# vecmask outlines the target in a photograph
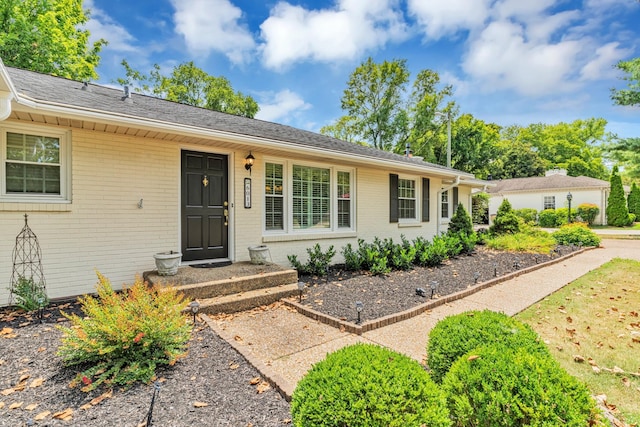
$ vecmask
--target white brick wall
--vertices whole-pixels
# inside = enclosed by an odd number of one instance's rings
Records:
[[[172,142],[72,129],[72,204],[0,203],[0,306],[7,303],[15,238],[24,225],[23,213],[29,213],[29,225],[39,238],[48,293],[52,298],[88,293],[95,291],[96,269],[108,277],[116,289],[133,281],[136,276],[154,268],[153,253],[180,249],[180,149],[219,152],[229,155],[230,211],[230,257],[235,261],[249,260],[247,247],[267,243],[274,261],[288,266],[287,255],[296,253],[302,261],[306,258],[306,249],[319,242],[324,250],[333,243],[338,253],[335,262],[343,261],[338,252],[348,243],[357,244],[356,232],[300,237],[282,236],[274,238],[263,234],[264,176],[264,158],[261,152],[252,151],[256,159],[251,175],[244,168],[246,149],[230,152],[225,148],[186,146]],[[441,184],[439,179],[431,178],[431,221],[408,227],[389,222],[389,174],[402,172],[359,167],[354,170],[357,232],[360,238],[370,241],[375,237],[399,239],[402,233],[410,240],[420,235],[430,238],[437,232],[436,217],[440,207],[435,195]],[[252,207],[244,208],[244,177],[252,179]],[[469,192],[461,188],[459,199],[468,208]],[[139,199],[143,199],[143,209],[138,208]]]

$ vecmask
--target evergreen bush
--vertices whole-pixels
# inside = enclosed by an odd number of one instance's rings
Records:
[[[527,348],[515,348],[506,344],[495,343],[471,351],[458,359],[444,378],[443,387],[447,394],[448,405],[454,425],[458,427],[477,426],[498,426],[513,427],[526,426],[545,427],[558,426],[581,427],[596,425],[603,425],[595,402],[585,386],[561,368],[559,364],[549,355],[532,352]]]
[[[470,235],[474,233],[473,226],[471,218],[467,212],[462,204],[458,204],[457,208],[449,223],[448,228],[448,234],[457,234],[464,233]]]
[[[625,197],[621,179],[618,173],[618,167],[614,165],[610,180],[610,193],[608,199],[608,203],[606,208],[607,224],[611,226],[615,226],[619,227],[628,226],[632,224],[635,218],[630,215]]]
[[[319,243],[316,243],[313,248],[307,248],[308,259],[305,265],[298,260],[296,255],[288,255],[287,257],[289,261],[296,270],[301,273],[321,276],[325,276],[327,273],[332,259],[335,255],[336,252],[332,244],[324,253]]]
[[[406,356],[372,344],[357,344],[343,348],[328,355],[326,359],[314,365],[299,383],[292,396],[291,411],[294,425],[300,427],[335,427],[349,426],[353,427],[422,426],[444,427],[451,425],[446,405],[446,397],[420,364]]]
[[[563,245],[599,246],[601,240],[599,236],[587,227],[587,224],[577,222],[564,225],[558,230],[551,234],[558,244]]]
[[[436,383],[440,383],[452,365],[458,358],[477,347],[492,343],[501,342],[514,348],[525,347],[534,353],[549,354],[545,347],[539,340],[538,336],[529,326],[503,314],[487,310],[481,311],[471,311],[448,317],[438,322],[430,332],[427,347],[427,362],[433,378]]]
[[[498,209],[496,216],[493,223],[490,228],[490,231],[494,234],[514,234],[520,231],[521,221],[519,217],[515,214],[509,201],[505,198]]]
[[[191,329],[182,311],[186,306],[183,296],[171,288],[148,288],[141,278],[137,278],[132,286],[120,293],[113,291],[109,280],[98,273],[97,297],[85,296],[80,298],[84,318],[74,314],[61,313],[71,322],[71,326],[58,326],[63,334],[62,343],[57,352],[67,366],[80,366],[82,370],[71,383],[71,388],[83,383],[82,391],[90,391],[102,384],[129,386],[136,381],[149,382],[155,377],[155,370],[160,365],[172,365],[180,358],[184,356]]]
[[[557,217],[555,209],[546,209],[539,212],[538,218],[538,223],[540,227],[547,228],[555,228],[557,221]]]
[[[631,190],[629,194],[627,199],[628,209],[630,213],[635,215],[637,220],[640,216],[640,187],[637,186],[635,182],[631,185]]]
[[[521,209],[514,210],[514,213],[526,223],[526,224],[533,225],[537,224],[537,219],[538,213],[536,209],[530,208],[523,208]]]
[[[583,221],[590,225],[592,225],[595,219],[600,212],[599,208],[597,205],[589,203],[583,203],[578,206],[577,211],[577,216]]]

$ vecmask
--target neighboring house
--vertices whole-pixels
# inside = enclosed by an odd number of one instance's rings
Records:
[[[15,237],[24,226],[24,213],[29,214],[29,225],[39,239],[48,293],[53,298],[94,292],[97,270],[110,278],[115,288],[133,281],[135,275],[155,268],[153,254],[171,250],[183,252],[182,264],[249,260],[248,246],[268,245],[273,262],[288,265],[287,254],[296,254],[305,261],[307,249],[319,242],[323,250],[332,245],[339,251],[347,243],[357,244],[358,237],[370,242],[375,237],[431,237],[444,231],[458,201],[469,211],[471,190],[488,185],[467,173],[286,126],[207,110],[123,91],[7,67],[0,62],[0,303],[7,304]]]
[[[532,208],[537,210],[567,208],[569,203],[567,197],[570,192],[572,196],[571,205],[572,209],[577,208],[580,204],[589,203],[597,205],[600,211],[593,224],[606,225],[606,218],[605,214],[610,185],[608,181],[582,176],[574,177],[566,175],[566,170],[556,169],[547,172],[545,177],[537,177],[506,179],[492,182],[497,185],[486,190],[490,197],[489,204],[489,214],[492,219],[503,200],[508,199],[514,209]]]

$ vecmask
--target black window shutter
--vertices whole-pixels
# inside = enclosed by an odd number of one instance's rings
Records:
[[[453,190],[453,212],[455,213],[457,209],[458,205],[458,187],[454,187]]]
[[[389,177],[390,189],[389,187],[390,205],[390,223],[398,223],[398,174],[390,174]]]
[[[429,210],[430,202],[430,180],[427,178],[422,178],[422,222],[430,222],[430,208]]]

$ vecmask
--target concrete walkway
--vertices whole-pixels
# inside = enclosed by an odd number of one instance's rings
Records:
[[[426,359],[426,345],[429,331],[441,318],[470,310],[490,309],[512,315],[521,311],[590,271],[616,257],[640,260],[640,240],[604,240],[601,248],[590,250],[552,265],[504,282],[457,301],[440,306],[416,317],[357,336],[314,321],[282,305],[266,309],[258,309],[215,319],[204,318],[214,331],[233,346],[273,384],[277,386],[286,397],[290,397],[297,383],[311,367],[315,363],[325,358],[326,354],[357,342],[367,342],[379,344],[405,354],[421,362]]]

